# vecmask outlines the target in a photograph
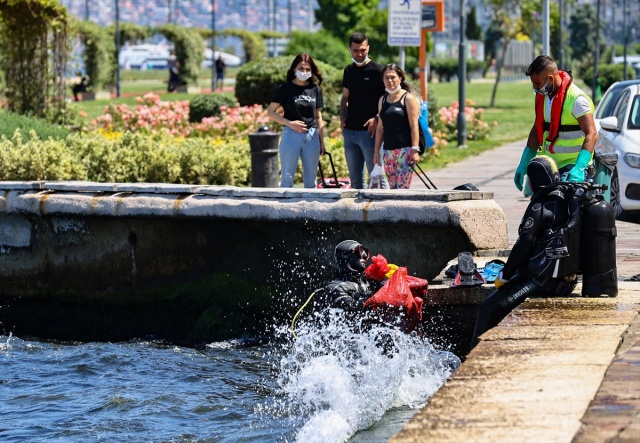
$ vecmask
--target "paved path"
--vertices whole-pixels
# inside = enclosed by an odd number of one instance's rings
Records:
[[[528,300],[504,319],[499,325],[482,336],[480,344],[471,351],[463,364],[420,412],[392,439],[392,443],[440,442],[562,442],[571,443],[612,442],[640,442],[640,289],[640,224],[617,221],[617,256],[619,295],[615,298],[595,298],[571,297]],[[509,243],[515,242],[519,221],[529,201],[515,188],[512,180],[524,143],[519,141],[427,174],[439,189],[450,189],[464,183],[472,183],[482,191],[494,192],[494,198],[503,209],[507,218]],[[414,177],[413,188],[424,188],[421,182]],[[579,285],[574,294],[581,294]]]

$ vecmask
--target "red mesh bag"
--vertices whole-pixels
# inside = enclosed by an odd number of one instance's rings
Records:
[[[365,274],[367,278],[382,281],[386,279],[389,272],[398,269],[397,265],[389,264],[386,258],[380,254],[372,257],[372,262],[365,270]],[[428,287],[428,280],[408,275],[406,277],[410,289],[414,297],[419,297],[424,298],[426,295]]]
[[[386,258],[380,254],[376,255],[371,258],[372,262],[365,270],[365,274],[367,278],[381,281],[386,278],[386,273],[392,269],[389,265]]]
[[[379,291],[367,300],[364,304],[365,309],[370,309],[375,312],[384,323],[391,324],[399,327],[404,331],[408,333],[419,328],[422,318],[422,311],[423,299],[413,295],[409,282],[406,268],[400,266]],[[415,279],[424,282],[427,280],[419,279]],[[420,283],[420,288],[425,284]]]

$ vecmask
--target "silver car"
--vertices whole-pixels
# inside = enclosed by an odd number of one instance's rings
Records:
[[[618,218],[628,215],[637,216],[640,212],[640,82],[627,85],[620,93],[615,103],[611,108],[611,115],[599,119],[599,129],[595,149],[597,153],[611,154],[616,153],[619,159],[612,172],[610,192],[611,203],[615,210]]]

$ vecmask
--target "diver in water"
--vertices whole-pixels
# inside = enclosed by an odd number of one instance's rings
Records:
[[[579,238],[579,221],[580,213],[579,202],[568,191],[570,187],[560,184],[558,169],[552,158],[545,156],[538,156],[531,160],[527,168],[527,174],[534,194],[519,227],[519,236],[503,269],[495,280],[496,290],[480,304],[472,340],[472,347],[478,343],[479,336],[499,323],[505,316],[529,297],[544,296],[568,296],[577,285],[576,247],[571,248]]]
[[[375,325],[394,327],[406,332],[421,331],[422,305],[428,286],[427,280],[407,275],[407,269],[391,264],[381,255],[371,257],[368,249],[355,240],[344,240],[335,247],[334,256],[337,272],[334,278],[323,287],[315,290],[294,316],[291,329],[295,337],[295,319],[313,299],[314,321],[324,325],[329,318],[330,310],[335,309],[342,311],[343,318],[355,328],[359,330],[366,330]],[[372,263],[367,266],[369,259]]]
[[[351,315],[362,312],[365,301],[381,287],[382,283],[378,280],[367,278],[365,271],[367,262],[370,258],[369,250],[361,244],[353,240],[346,240],[339,243],[334,249],[334,259],[338,270],[333,280],[325,286],[315,301],[317,309],[334,308],[340,308]]]

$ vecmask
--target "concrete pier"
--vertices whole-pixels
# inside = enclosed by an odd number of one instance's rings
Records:
[[[573,297],[528,300],[512,312],[495,328],[485,333],[460,367],[428,403],[390,442],[395,443],[439,442],[545,443],[550,442],[568,443],[640,442],[640,224],[617,220],[617,268],[619,280],[619,295],[615,298],[584,298],[579,296],[582,287],[576,287]],[[513,186],[513,175],[526,141],[522,140],[428,174],[437,185],[443,188],[455,186],[462,176],[482,190],[494,191],[494,197],[506,213],[510,246],[517,240],[517,227],[529,201]],[[435,291],[447,291],[444,286],[433,285]]]
[[[283,316],[297,309],[310,292],[331,278],[333,272],[333,247],[344,239],[356,239],[394,263],[407,267],[410,273],[431,280],[460,250],[477,252],[507,247],[506,216],[488,192],[417,190],[413,191],[245,188],[212,186],[62,182],[5,183],[0,183],[0,302],[9,307],[0,311],[4,327],[29,321],[32,332],[46,337],[46,327],[58,332],[68,330],[67,338],[85,333],[98,338],[100,330],[111,332],[106,339],[122,339],[150,332],[164,338],[229,338],[279,311]],[[85,325],[73,320],[83,306],[103,322],[87,320]],[[28,310],[37,305],[37,316]],[[246,289],[236,287],[242,281]]]

